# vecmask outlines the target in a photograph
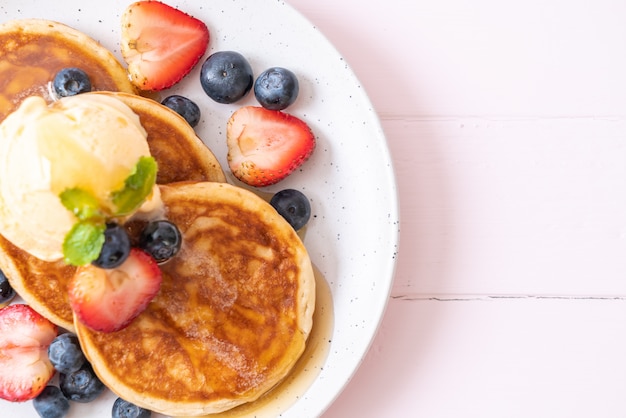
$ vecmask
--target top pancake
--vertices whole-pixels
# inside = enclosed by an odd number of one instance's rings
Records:
[[[130,81],[126,70],[112,53],[86,34],[60,23],[42,19],[23,19],[6,21],[0,25],[0,121],[16,108],[23,99],[36,94],[52,101],[49,91],[49,83],[60,69],[71,67],[79,67],[87,73],[91,81],[93,90],[116,91],[135,93],[135,89]]]
[[[113,333],[95,332],[75,320],[75,326],[84,351],[101,380],[120,397],[151,410],[173,416],[193,416],[219,412],[256,399],[275,385],[289,372],[301,354],[311,329],[315,300],[315,283],[311,262],[304,246],[295,231],[265,200],[246,190],[224,183],[177,183],[161,186],[161,194],[166,207],[166,217],[178,226],[183,236],[181,251],[162,266],[163,280],[159,294],[127,328]]]

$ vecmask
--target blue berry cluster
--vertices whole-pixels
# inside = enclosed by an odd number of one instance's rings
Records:
[[[210,98],[219,103],[230,104],[238,101],[244,97],[254,88],[254,96],[262,107],[272,110],[283,110],[295,102],[299,92],[299,84],[296,75],[290,70],[280,67],[273,67],[264,71],[254,80],[253,70],[247,59],[241,54],[235,51],[218,51],[209,56],[202,65],[200,75],[200,82],[203,89]]]
[[[82,351],[77,336],[71,333],[62,333],[53,340],[48,349],[48,356],[52,365],[59,374],[59,386],[49,385],[33,400],[33,406],[41,418],[65,418],[70,410],[71,402],[86,403],[94,401],[106,388],[94,372]],[[112,418],[147,418],[151,417],[151,411],[136,406],[122,399],[117,399],[112,408]]]

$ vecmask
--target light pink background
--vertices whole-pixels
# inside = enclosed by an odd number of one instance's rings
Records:
[[[401,209],[401,238],[397,272],[389,305],[379,332],[360,369],[323,418],[439,417],[625,417],[626,409],[626,2],[614,0],[583,1],[543,0],[508,2],[493,0],[388,0],[384,2],[292,0],[288,1],[323,32],[347,60],[367,90],[385,129],[396,169]]]

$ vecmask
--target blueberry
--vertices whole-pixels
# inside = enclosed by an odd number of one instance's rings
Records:
[[[85,364],[86,359],[81,349],[78,338],[74,335],[70,333],[64,333],[57,336],[51,343],[48,348],[48,356],[53,366],[58,372],[68,374],[78,370]]]
[[[70,408],[69,401],[58,387],[49,385],[45,387],[41,393],[33,400],[33,405],[36,411],[41,418],[62,418],[66,416]]]
[[[291,189],[285,189],[278,192],[271,198],[270,203],[277,211],[296,231],[305,226],[309,219],[311,214],[311,209],[309,201],[303,193],[297,190]]]
[[[79,370],[68,374],[62,373],[59,374],[59,382],[60,388],[64,395],[71,401],[82,403],[87,403],[96,399],[104,390],[105,386],[95,374],[90,364],[87,361]]]
[[[114,403],[112,409],[112,418],[149,418],[151,415],[151,411],[147,409],[142,408],[127,401],[121,398],[117,398]]]
[[[64,68],[56,74],[53,80],[53,87],[56,94],[60,97],[72,96],[78,94],[91,91],[92,88],[89,76],[82,70],[78,68]]]
[[[253,85],[253,72],[251,66],[244,56],[237,52],[231,51],[220,51],[214,53],[208,57],[201,67],[200,77],[201,85],[207,95],[215,101],[219,103],[228,104],[233,103],[243,98],[251,89]]]
[[[298,80],[294,73],[287,69],[280,67],[274,67],[268,69],[259,75],[254,84],[254,93],[257,100],[263,107],[272,110],[283,110],[295,102],[299,92],[299,85]]]
[[[0,307],[8,305],[11,301],[16,295],[16,294],[4,272],[0,271]]]
[[[107,223],[104,234],[105,236],[105,240],[98,258],[91,263],[98,267],[108,269],[115,268],[123,263],[129,255],[131,246],[130,239],[126,230],[121,225],[114,223]]]
[[[196,103],[186,97],[178,95],[172,95],[165,98],[161,103],[165,106],[173,110],[185,119],[191,127],[195,127],[199,122],[201,114],[200,109]]]
[[[159,263],[163,262],[174,256],[180,250],[182,239],[179,229],[172,223],[166,220],[159,220],[148,223],[141,233],[139,241],[139,247],[151,254],[155,259]]]

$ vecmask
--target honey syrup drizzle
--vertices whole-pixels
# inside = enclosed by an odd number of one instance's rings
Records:
[[[329,353],[334,325],[334,313],[332,295],[329,285],[319,270],[313,265],[316,284],[316,308],[313,315],[313,326],[306,343],[306,347],[303,353],[288,375],[278,385],[255,401],[241,405],[225,412],[215,414],[205,415],[206,418],[241,418],[245,417],[266,418],[273,418],[289,409],[298,399],[302,398],[322,370]]]

